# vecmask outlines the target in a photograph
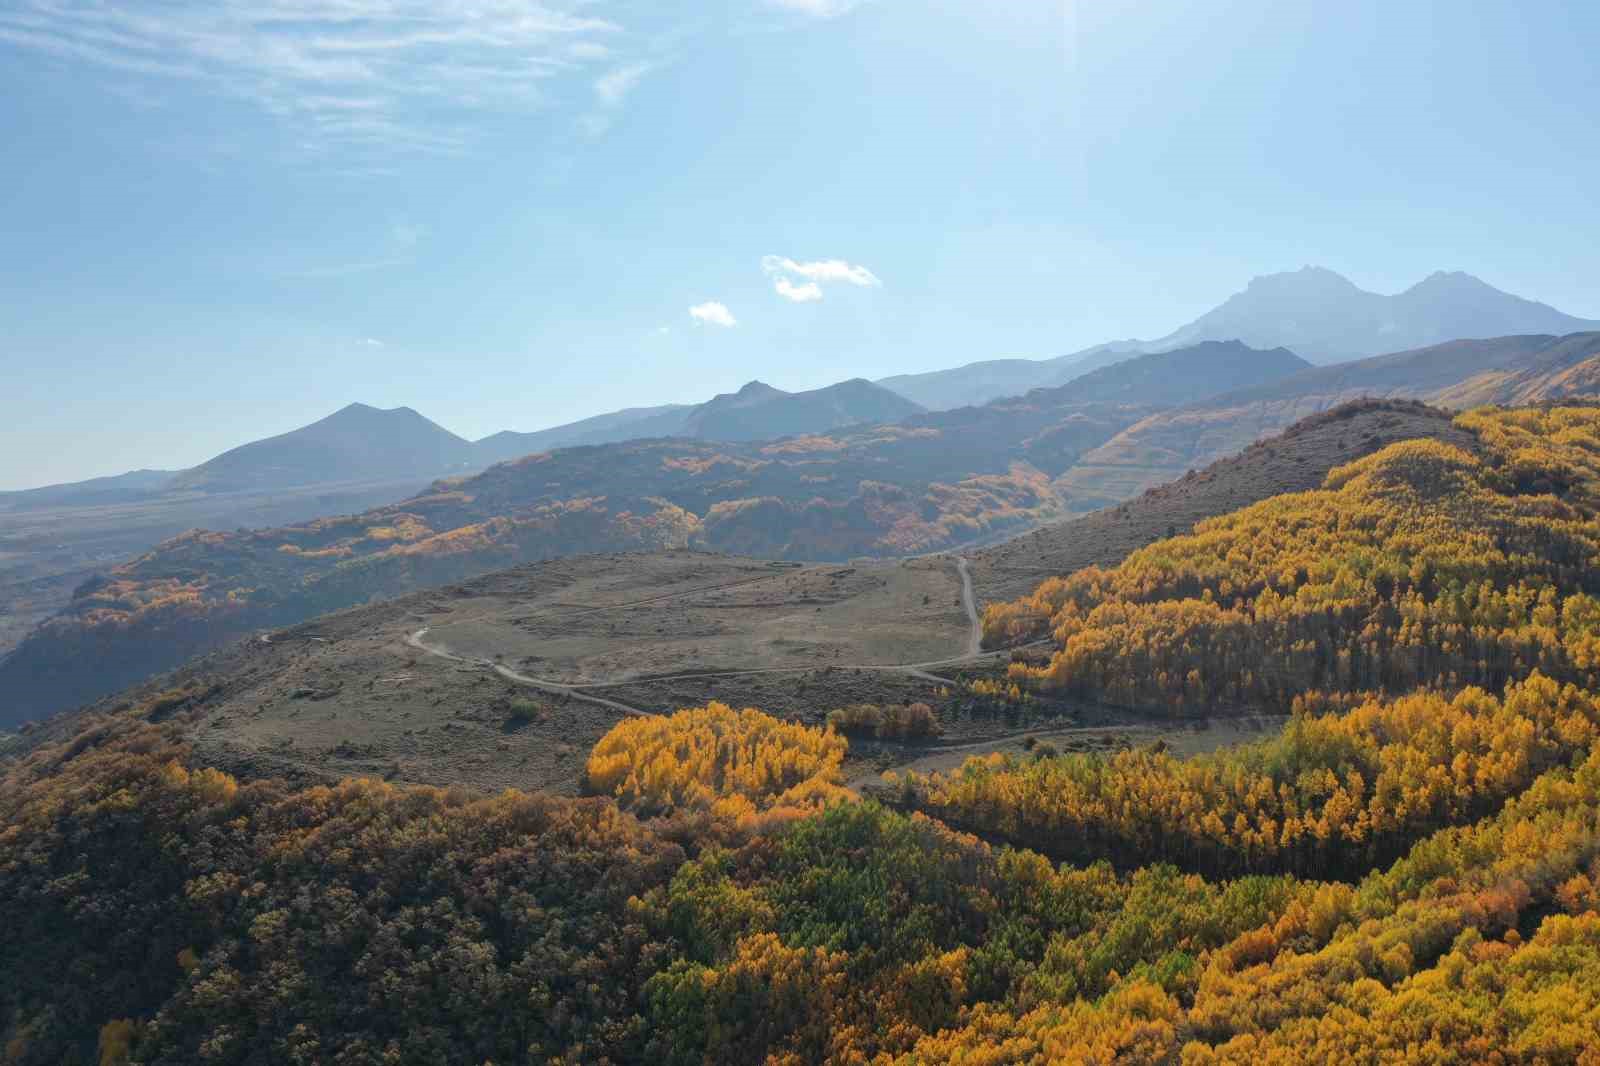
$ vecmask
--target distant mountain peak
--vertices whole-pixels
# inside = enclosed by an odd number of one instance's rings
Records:
[[[1492,286],[1473,275],[1460,271],[1435,271],[1409,289],[1408,293],[1423,290],[1475,291],[1500,294]]]
[[[778,394],[782,391],[759,380],[755,379],[747,383],[738,390],[736,396],[747,398],[754,396]]]
[[[472,445],[408,407],[383,409],[355,401],[315,422],[283,434],[239,446],[175,476],[168,487],[177,490],[199,489],[211,492],[253,490],[345,481],[435,477],[464,467],[472,461]]]
[[[1282,292],[1293,290],[1352,292],[1360,292],[1359,288],[1346,277],[1331,269],[1315,265],[1306,265],[1295,271],[1286,271],[1256,276],[1248,282],[1245,292],[1257,294]]]
[[[360,402],[351,402],[338,410],[328,417],[353,416],[396,415],[417,416],[418,412],[407,406],[399,406],[391,408],[382,408]]]

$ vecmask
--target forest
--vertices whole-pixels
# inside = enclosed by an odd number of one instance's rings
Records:
[[[1399,442],[1330,474],[1321,489],[1272,498],[1135,552],[1120,566],[1060,576],[985,617],[991,647],[1049,640],[1048,655],[1018,654],[1006,684],[1180,718],[1270,708],[1290,715],[1280,734],[1187,760],[1160,749],[977,758],[948,773],[898,776],[858,797],[843,782],[848,736],[916,735],[915,716],[851,707],[820,729],[718,704],[620,721],[588,754],[581,798],[432,788],[365,779],[321,785],[236,777],[199,764],[186,737],[206,713],[203,686],[127,699],[18,739],[0,761],[0,1060],[11,1063],[734,1064],[873,1066],[1048,1064],[1507,1063],[1600,1065],[1600,719],[1600,407],[1470,411],[1457,420],[1476,446]]]

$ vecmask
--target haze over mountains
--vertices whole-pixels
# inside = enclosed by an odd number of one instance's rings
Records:
[[[219,493],[256,492],[341,482],[423,480],[484,469],[494,463],[560,447],[612,443],[632,439],[674,437],[724,441],[746,441],[829,431],[854,424],[898,421],[924,410],[920,405],[860,378],[813,390],[790,393],[756,381],[698,405],[668,405],[615,412],[533,434],[504,431],[471,443],[408,407],[383,410],[357,402],[302,428],[236,447],[184,472],[139,470],[124,475],[0,494],[0,511],[140,500],[171,493]]]
[[[1105,399],[1106,379],[1093,377],[1094,372],[1140,355],[1169,353],[1207,342],[1236,342],[1247,349],[1285,349],[1296,360],[1325,364],[1418,348],[1454,339],[1567,334],[1600,328],[1600,322],[1576,318],[1541,303],[1506,294],[1467,274],[1438,272],[1399,294],[1388,296],[1362,290],[1332,270],[1311,267],[1258,277],[1224,303],[1172,333],[1152,341],[1119,340],[1053,359],[990,359],[940,371],[892,376],[873,383],[860,378],[793,394],[757,381],[697,405],[669,404],[625,409],[534,432],[504,431],[470,443],[410,409],[379,410],[357,402],[309,426],[230,450],[186,472],[145,471],[22,492],[0,493],[0,511],[131,500],[168,493],[258,491],[336,482],[425,479],[484,468],[494,463],[554,448],[666,437],[744,441],[823,432],[854,424],[898,421],[924,410],[944,410],[1076,382],[1085,401]],[[1133,402],[1172,403],[1246,384],[1244,378],[1190,383],[1178,363],[1144,363],[1147,379],[1134,386]]]
[[[1152,415],[1124,429],[1088,454],[1061,480],[1064,492],[1130,496],[1239,451],[1264,435],[1280,431],[1302,419],[1351,400],[1366,398],[1416,399],[1457,409],[1524,397],[1526,402],[1595,393],[1585,386],[1600,379],[1600,331],[1561,336],[1537,335],[1455,341],[1331,366],[1311,368],[1281,378],[1223,391]]]
[[[1468,338],[1319,367],[1311,363],[1396,339],[1492,329],[1498,323],[1545,323],[1558,330],[1582,321],[1458,274],[1438,274],[1392,298],[1364,292],[1330,271],[1309,268],[1259,279],[1215,310],[1158,342],[1118,341],[1050,361],[1000,360],[875,383],[860,378],[794,394],[757,381],[699,404],[634,408],[532,433],[505,432],[468,442],[407,407],[383,410],[356,403],[301,429],[232,449],[186,472],[146,471],[0,496],[0,656],[0,670],[28,714],[105,689],[75,676],[74,662],[92,645],[120,683],[243,631],[532,559],[583,552],[686,546],[805,561],[911,554],[968,546],[1118,502],[1242,449],[1258,438],[1347,400],[1376,395],[1454,405],[1592,394],[1600,378],[1600,332]]]
[[[63,612],[36,630],[0,663],[0,686],[22,717],[87,699],[258,628],[292,623],[326,611],[534,560],[572,554],[691,547],[769,558],[810,561],[909,555],[974,546],[1077,513],[1101,509],[1240,449],[1302,417],[1363,395],[1431,399],[1454,389],[1482,389],[1551,378],[1582,383],[1600,371],[1600,333],[1461,341],[1329,367],[1312,367],[1292,352],[1218,341],[1121,360],[1066,384],[975,406],[774,439],[647,438],[538,453],[436,483],[420,495],[356,514],[275,528],[186,534],[80,585]],[[793,396],[757,383],[692,409],[680,432],[747,434],[853,417],[867,405],[911,406],[876,385],[853,383]],[[91,648],[99,666],[94,677],[76,668]]]
[[[858,378],[817,389],[791,393],[754,380],[736,392],[720,394],[700,405],[670,405],[617,412],[534,433],[502,432],[479,442],[480,460],[498,461],[558,447],[612,443],[633,439],[677,437],[725,441],[745,441],[824,432],[854,424],[897,421],[924,410],[922,406],[886,388]]]
[[[901,375],[879,381],[931,409],[942,409],[1039,387],[1055,386],[1130,354],[1169,351],[1207,341],[1238,340],[1254,348],[1284,347],[1314,363],[1334,363],[1437,344],[1448,340],[1534,334],[1561,335],[1600,328],[1600,321],[1579,319],[1543,304],[1505,293],[1466,273],[1440,272],[1393,296],[1364,291],[1330,269],[1308,266],[1299,270],[1261,276],[1217,307],[1168,335],[1149,341],[1120,341],[1048,360],[991,360],[924,374]]]
[[[1128,358],[1086,373],[1057,388],[1079,402],[1127,402],[1178,404],[1228,389],[1277,381],[1313,366],[1284,347],[1261,351],[1236,341],[1206,341],[1185,349]]]

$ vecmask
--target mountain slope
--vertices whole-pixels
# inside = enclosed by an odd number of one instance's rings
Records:
[[[0,492],[0,511],[25,511],[39,508],[102,505],[143,499],[159,492],[177,475],[176,471],[136,470],[120,475],[94,478],[78,482],[45,486],[34,489]]]
[[[685,421],[684,435],[706,440],[751,441],[825,432],[856,424],[897,422],[923,411],[921,406],[885,388],[858,378],[810,391],[789,393],[752,381],[737,393],[721,395],[693,410]]]
[[[1534,368],[1574,366],[1600,353],[1600,331],[1566,336],[1515,336],[1484,340],[1464,340],[1305,371],[1272,382],[1215,396],[1184,408],[1160,412],[1126,429],[1090,453],[1060,481],[1068,496],[1126,497],[1237,452],[1260,437],[1283,430],[1296,421],[1351,400],[1375,397],[1406,398],[1464,406],[1450,396],[1462,383],[1485,374],[1497,375],[1496,381]]]
[[[1487,371],[1435,394],[1433,401],[1443,406],[1460,409],[1491,404],[1506,406],[1555,402],[1573,397],[1592,397],[1600,395],[1600,354],[1591,346],[1573,344],[1562,346],[1552,358],[1542,360],[1536,365],[1519,371],[1503,370]]]
[[[473,445],[480,466],[558,448],[616,443],[632,440],[679,437],[726,441],[749,441],[824,432],[858,423],[898,421],[922,411],[923,407],[890,390],[859,378],[818,389],[791,393],[754,380],[736,392],[721,394],[699,405],[672,405],[627,409],[532,433],[502,432]]]
[[[1067,356],[1045,360],[993,360],[922,374],[898,375],[877,382],[934,410],[947,409],[1033,388],[1054,386],[1135,354],[1170,351],[1208,341],[1238,340],[1259,350],[1284,346],[1315,363],[1330,363],[1434,345],[1459,338],[1493,338],[1525,334],[1563,335],[1600,328],[1600,321],[1580,319],[1537,302],[1505,293],[1465,273],[1438,272],[1400,293],[1388,296],[1362,290],[1334,271],[1309,266],[1300,270],[1260,276],[1220,305],[1162,338],[1113,342]]]
[[[1075,377],[1144,350],[1139,341],[1120,341],[1100,345],[1063,356],[1039,360],[1013,359],[987,360],[938,371],[897,375],[880,379],[876,383],[918,403],[931,410],[948,410],[969,405],[981,405],[1006,396],[1020,395],[1034,388],[1059,385]]]
[[[503,431],[474,442],[475,459],[484,467],[494,463],[556,448],[610,443],[647,436],[675,434],[653,432],[653,426],[668,424],[675,415],[679,423],[693,405],[670,404],[647,407],[629,408],[538,431],[526,432]]]
[[[1260,351],[1237,341],[1208,341],[1188,348],[1126,359],[1084,374],[1059,387],[1060,392],[1071,395],[1077,402],[1132,402],[1165,405],[1182,403],[1197,397],[1276,381],[1310,368],[1310,364],[1285,348]]]
[[[1305,419],[1193,473],[1159,485],[1123,503],[1045,527],[969,554],[979,599],[994,603],[1026,594],[1047,576],[1068,574],[1085,566],[1114,566],[1133,551],[1166,536],[1189,532],[1196,523],[1281,493],[1302,491],[1319,486],[1329,470],[1401,440],[1428,438],[1473,451],[1477,446],[1472,434],[1454,425],[1451,412],[1406,400],[1367,400],[1347,403]]]
[[[294,431],[237,447],[173,478],[168,489],[224,492],[295,486],[331,482],[437,476],[473,465],[473,446],[407,407],[382,410],[356,402],[327,417]]]

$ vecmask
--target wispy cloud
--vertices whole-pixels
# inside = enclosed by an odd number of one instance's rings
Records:
[[[412,265],[413,259],[402,256],[387,257],[294,268],[287,270],[269,272],[269,276],[291,281],[310,280],[330,280]]]
[[[298,140],[315,150],[355,147],[434,152],[459,151],[482,115],[547,105],[552,79],[610,62],[617,73],[612,44],[622,29],[587,0],[179,0],[155,6],[141,0],[18,0],[0,7],[0,44],[102,68],[123,78],[132,75],[179,80],[249,102],[293,125]],[[619,100],[631,86],[625,76],[607,85]]]
[[[800,303],[821,301],[824,296],[823,286],[827,284],[844,283],[860,287],[880,287],[883,283],[874,273],[865,267],[837,259],[801,262],[787,257],[769,255],[762,259],[762,270],[774,279],[774,289],[777,294],[793,302]]]
[[[787,11],[818,18],[831,18],[846,14],[860,6],[866,0],[766,0],[770,6]]]
[[[578,119],[578,128],[590,139],[601,137],[611,129],[616,114],[628,96],[652,69],[653,63],[639,62],[612,68],[593,82],[594,97],[596,106]]]
[[[731,312],[724,304],[713,300],[689,307],[689,315],[698,322],[725,328],[731,328],[737,325],[737,321]]]
[[[789,278],[780,276],[776,279],[775,290],[779,295],[793,302],[800,303],[822,301],[823,293],[821,286],[815,282],[794,283]]]
[[[606,106],[616,106],[622,103],[625,98],[640,82],[649,71],[651,66],[647,63],[636,63],[614,69],[597,79],[594,86],[596,95],[599,101]]]

